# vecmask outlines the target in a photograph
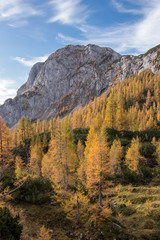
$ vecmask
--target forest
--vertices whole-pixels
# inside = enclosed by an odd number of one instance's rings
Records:
[[[160,235],[160,202],[159,198],[160,182],[160,72],[154,74],[147,70],[121,81],[113,80],[112,84],[104,94],[97,98],[66,116],[64,108],[59,117],[41,121],[37,118],[36,122],[22,116],[15,129],[9,129],[0,116],[0,228],[0,239],[25,239],[43,239],[47,240],[54,239],[98,239],[136,239],[140,240],[147,239],[158,240]]]

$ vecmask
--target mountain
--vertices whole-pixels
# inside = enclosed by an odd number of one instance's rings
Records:
[[[127,55],[122,56],[110,48],[96,46],[90,44],[86,46],[76,45],[78,46],[69,45],[61,49],[50,55],[48,59],[43,63],[37,63],[31,68],[27,82],[19,89],[15,98],[6,100],[4,104],[0,106],[0,114],[6,123],[11,127],[15,125],[22,116],[28,117],[33,121],[38,118],[42,120],[58,115],[63,116],[77,108],[78,106],[86,104],[96,96],[100,95],[107,90],[107,88],[113,84],[115,80],[121,80],[133,74],[138,73],[146,69],[150,69],[154,74],[160,69],[160,45],[139,56]]]

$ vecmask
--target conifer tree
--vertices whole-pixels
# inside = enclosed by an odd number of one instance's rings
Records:
[[[0,117],[0,176],[3,172],[8,166],[11,160],[12,160],[12,156],[11,151],[10,151],[13,146],[12,142],[11,133],[10,129],[6,127],[6,125],[3,120],[1,116]]]
[[[39,136],[37,136],[35,143],[32,141],[31,146],[30,160],[29,165],[30,171],[37,176],[41,176],[42,164],[43,150],[41,141]]]
[[[78,176],[78,177],[84,185],[85,183],[86,185],[86,167],[85,160],[84,151],[84,147],[81,141],[79,139],[77,146],[77,154],[79,161]]]
[[[26,133],[25,128],[25,118],[23,117],[19,120],[18,125],[18,144],[22,143],[26,138],[26,134],[25,136]]]
[[[49,149],[49,150],[47,154],[44,157],[42,161],[42,171],[44,176],[49,177],[50,175],[50,179],[55,183],[55,185],[60,187],[65,190],[67,190],[70,183],[71,184],[72,183],[74,179],[74,175],[77,165],[76,149],[74,144],[73,141],[73,135],[70,123],[67,117],[61,122],[57,123],[57,127],[56,132],[54,137],[53,134],[50,142]]]
[[[88,215],[88,211],[89,201],[88,197],[81,192],[77,192],[74,194],[75,193],[70,194],[68,198],[64,201],[63,201],[62,205],[65,212],[67,216],[67,218],[75,222],[80,226],[81,226],[81,224],[86,222],[87,221],[89,216]]]
[[[121,130],[125,129],[126,125],[125,118],[125,104],[122,94],[121,95],[120,91],[118,92],[117,105],[116,117],[115,119],[116,129]]]
[[[105,124],[106,127],[109,128],[114,128],[115,122],[115,117],[116,107],[113,93],[110,93],[109,97],[108,98],[106,109]]]
[[[50,237],[49,230],[46,228],[45,228],[44,224],[40,229],[40,231],[38,235],[37,240],[51,240],[51,235]]]
[[[24,177],[22,176],[26,176],[25,166],[24,162],[20,156],[16,156],[15,163],[15,171],[16,177],[17,179],[22,178]]]
[[[146,107],[149,108],[151,103],[151,91],[149,89],[147,93],[146,103]]]
[[[18,140],[18,144],[23,143],[24,143],[25,140],[32,137],[33,135],[33,131],[31,123],[32,122],[28,119],[30,118],[24,118],[24,116],[21,116],[23,117],[19,120],[18,125],[18,137],[17,135]]]
[[[128,167],[130,169],[133,171],[138,172],[139,168],[139,161],[141,157],[139,150],[140,146],[139,140],[137,136],[136,140],[135,138],[132,139],[130,148],[127,151],[125,159],[125,163]]]
[[[86,170],[87,186],[89,190],[91,192],[95,190],[99,193],[99,203],[102,207],[102,187],[105,173],[106,175],[108,171],[109,155],[109,149],[103,135],[95,132],[94,129],[91,129],[88,136],[86,144],[85,156],[86,160],[86,165],[87,163]],[[98,189],[97,191],[97,187],[98,185]]]
[[[120,141],[121,140],[117,140],[115,139],[111,147],[110,152],[110,156],[109,163],[111,174],[114,174],[112,175],[116,174],[121,173],[121,160],[123,155],[122,151],[123,151]]]

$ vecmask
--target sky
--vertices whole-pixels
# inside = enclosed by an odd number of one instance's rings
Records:
[[[7,99],[15,97],[19,87],[27,81],[29,72],[34,63],[38,62],[45,61],[50,54],[63,47],[69,44],[79,45],[95,44],[101,46],[110,47],[122,54],[133,54],[137,55],[145,52],[156,45],[160,44],[160,0],[71,0],[0,0],[0,105]]]

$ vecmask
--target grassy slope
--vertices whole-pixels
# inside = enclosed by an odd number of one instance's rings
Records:
[[[128,186],[122,186],[122,188],[118,190],[114,189],[110,189],[110,190],[107,194],[111,201],[115,209],[115,213],[117,216],[117,220],[124,226],[128,229],[131,235],[135,236],[135,239],[142,240],[146,239],[153,240],[160,239],[160,186],[156,186],[155,187],[153,183],[149,183],[151,184],[147,186],[132,187]],[[149,205],[146,204],[146,200],[149,200]],[[123,203],[127,206],[123,208]],[[122,210],[121,210],[120,206],[122,206]]]
[[[24,203],[18,204],[11,204],[11,202],[7,202],[2,204],[19,212],[24,228],[22,239],[27,240],[36,239],[36,236],[41,226],[44,225],[48,228],[54,230],[51,234],[53,239],[57,240],[80,239],[81,234],[88,236],[88,239],[96,240],[101,239],[119,239],[156,240],[160,239],[160,178],[155,179],[149,185],[133,187],[129,185],[125,186],[120,186],[119,188],[113,187],[108,190],[104,193],[113,210],[113,217],[107,222],[102,224],[97,228],[83,226],[81,230],[75,224],[68,220],[66,218],[62,208],[58,205],[45,204],[41,205],[37,205]],[[146,200],[149,200],[149,212],[147,209]],[[124,226],[121,228],[118,226]],[[87,239],[86,237],[81,239]]]

